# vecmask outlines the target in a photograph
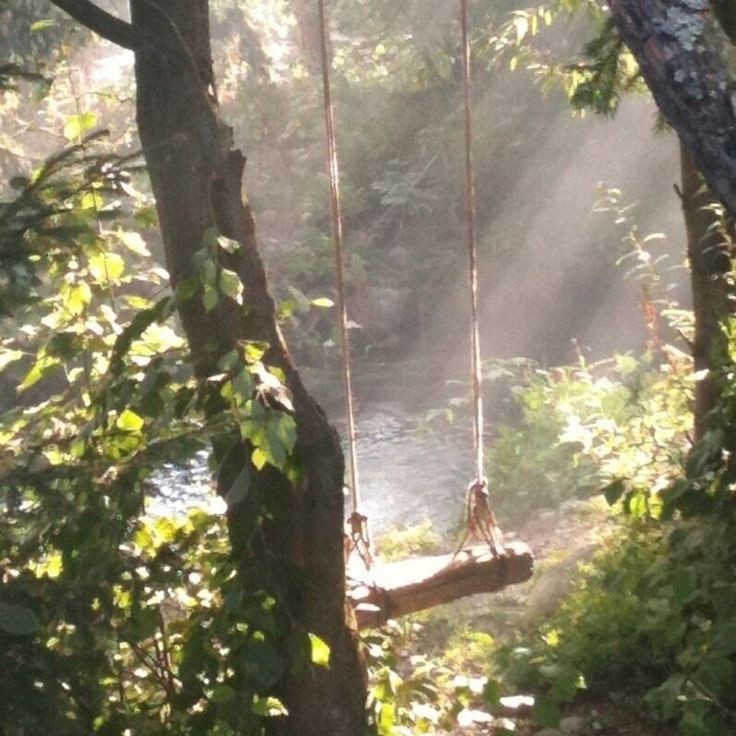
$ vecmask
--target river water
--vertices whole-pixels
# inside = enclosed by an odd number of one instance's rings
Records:
[[[455,422],[437,421],[437,415],[450,410],[447,401],[453,390],[440,382],[439,391],[418,390],[416,366],[408,367],[402,371],[393,366],[371,366],[369,371],[356,372],[357,410],[356,414],[358,466],[362,513],[368,516],[372,535],[379,535],[391,528],[409,526],[429,519],[439,531],[444,532],[457,525],[461,518],[466,490],[473,471],[470,421],[464,416],[468,409],[462,408]],[[159,499],[151,507],[162,512],[181,511],[192,505],[212,504],[215,494],[211,485],[206,452],[200,452],[185,466],[168,464],[152,479]],[[342,437],[346,435],[339,379],[326,381],[323,375],[310,376],[305,370],[306,384],[323,406]]]

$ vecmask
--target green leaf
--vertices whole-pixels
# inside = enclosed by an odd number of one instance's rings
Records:
[[[31,25],[29,31],[32,33],[39,32],[56,25],[56,21],[52,19],[44,19],[35,22]]]
[[[55,358],[46,355],[39,357],[18,386],[17,390],[19,393],[26,390],[34,385],[43,378],[56,371],[61,365],[61,361]]]
[[[693,599],[697,593],[696,584],[696,575],[691,569],[681,568],[673,571],[672,585],[675,599],[678,604],[682,605]]]
[[[83,137],[85,133],[93,129],[97,124],[98,119],[96,114],[91,112],[83,112],[85,113],[71,115],[67,120],[64,126],[63,133],[66,138],[71,141],[77,141]]]
[[[214,688],[209,697],[210,700],[215,703],[225,703],[234,699],[236,695],[236,691],[232,687],[225,685],[219,685]]]
[[[329,308],[334,306],[334,301],[326,297],[321,297],[310,300],[310,304],[322,308]]]
[[[238,241],[221,235],[218,235],[216,240],[218,245],[226,252],[232,255],[238,252],[242,246]]]
[[[240,662],[247,677],[263,687],[271,687],[282,675],[284,666],[283,661],[277,650],[268,642],[262,639],[250,639],[243,648]]]
[[[495,680],[489,679],[484,688],[483,696],[487,704],[493,707],[497,706],[500,702],[500,698],[502,697],[502,689],[500,683]]]
[[[236,405],[241,406],[247,401],[253,397],[253,378],[248,370],[242,369],[235,377],[232,381],[232,392]]]
[[[143,238],[139,233],[132,231],[125,231],[121,229],[118,229],[115,234],[119,240],[130,252],[143,257],[147,257],[151,255]]]
[[[241,471],[226,494],[225,499],[228,508],[232,507],[246,499],[250,490],[251,482],[250,472],[246,465]]]
[[[0,602],[0,629],[9,634],[15,636],[25,636],[33,634],[39,629],[40,623],[36,615],[28,608],[14,604]]]
[[[552,699],[545,697],[540,697],[536,699],[532,714],[532,718],[537,724],[547,728],[557,728],[560,722],[561,716],[559,705]]]
[[[83,282],[69,286],[62,290],[61,294],[64,306],[71,315],[81,315],[90,303],[92,296],[91,289],[87,283]]]
[[[223,293],[238,303],[242,305],[243,301],[243,285],[239,276],[236,272],[223,268],[220,274],[220,287]]]
[[[259,448],[255,448],[252,453],[251,459],[256,469],[260,471],[268,463],[268,458],[264,452]]]
[[[129,350],[134,340],[138,339],[150,325],[166,316],[173,303],[172,298],[167,296],[158,301],[154,307],[138,312],[116,340],[110,360],[111,371],[118,373],[122,368],[122,359]]]
[[[706,691],[713,693],[716,697],[721,698],[731,696],[733,692],[734,675],[736,668],[733,663],[720,652],[713,653],[702,661],[694,678],[697,682],[704,686]]]
[[[309,637],[311,645],[311,660],[314,665],[325,667],[329,667],[329,664],[331,652],[329,645],[319,637],[309,632]]]
[[[23,357],[23,352],[18,350],[3,350],[0,354],[0,372],[4,370],[7,366]]]
[[[718,651],[724,656],[730,656],[736,653],[736,620],[729,620],[717,628],[714,637],[714,649]]]
[[[121,413],[116,422],[116,427],[124,431],[134,433],[139,433],[144,424],[144,420],[137,414],[130,409],[126,409]]]
[[[102,284],[117,280],[121,277],[125,270],[125,263],[122,257],[115,253],[102,252],[91,256],[89,260],[89,270],[94,279],[98,282]]]
[[[211,312],[216,306],[219,300],[219,296],[216,290],[210,285],[206,283],[203,294],[202,302],[206,312]]]

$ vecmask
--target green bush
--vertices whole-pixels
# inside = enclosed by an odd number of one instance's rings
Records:
[[[518,418],[503,425],[487,454],[487,471],[494,507],[511,520],[524,519],[532,509],[556,506],[565,499],[591,496],[607,484],[624,477],[633,485],[649,488],[662,488],[678,474],[691,422],[689,408],[690,392],[687,377],[690,367],[689,359],[680,358],[656,365],[652,354],[647,353],[638,359],[630,355],[618,355],[614,359],[590,365],[581,361],[579,365],[544,370],[538,367],[526,368],[520,383],[512,389],[519,409]]]

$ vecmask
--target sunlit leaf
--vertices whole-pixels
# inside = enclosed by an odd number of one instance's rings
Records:
[[[135,254],[143,257],[147,257],[151,255],[144,239],[139,233],[132,231],[125,231],[119,228],[115,233],[116,236],[123,245],[130,251]]]
[[[323,308],[329,308],[334,306],[334,301],[326,297],[321,297],[310,300],[310,303],[315,306]]]
[[[311,645],[311,660],[316,666],[328,667],[330,659],[331,651],[329,645],[319,637],[312,633],[309,633],[309,637]]]
[[[118,280],[124,272],[125,268],[125,263],[122,257],[115,253],[103,252],[91,256],[89,260],[89,270],[94,279],[99,283],[105,283]]]
[[[61,294],[64,306],[69,313],[73,315],[81,315],[90,303],[92,298],[92,294],[89,285],[84,281],[79,283],[70,285],[63,289]]]
[[[104,200],[100,192],[94,191],[87,191],[81,196],[80,207],[84,210],[90,210],[97,214],[104,206]]]
[[[257,447],[253,450],[251,458],[253,464],[257,470],[261,470],[268,462],[268,458],[262,449]]]
[[[282,702],[275,697],[261,698],[256,697],[252,709],[255,714],[263,716],[272,717],[288,715],[288,711]]]
[[[47,29],[56,25],[56,21],[52,19],[45,19],[33,22],[28,30],[32,33],[39,32]]]
[[[243,304],[243,285],[239,276],[236,272],[222,268],[220,275],[220,287],[225,295],[231,298],[239,304]]]
[[[221,248],[226,252],[230,254],[234,254],[238,252],[242,246],[239,242],[230,238],[220,235],[218,235],[216,240],[220,248]]]
[[[139,433],[144,424],[144,420],[137,414],[129,409],[127,409],[121,413],[116,422],[116,427],[124,431],[134,433]]]
[[[67,120],[64,126],[63,133],[66,138],[71,141],[76,141],[80,139],[97,125],[97,114],[90,112],[83,112],[85,113],[71,115]]]
[[[4,370],[7,366],[23,357],[23,352],[18,350],[2,350],[0,353],[0,371]]]
[[[54,372],[61,366],[61,362],[58,358],[47,356],[41,356],[34,364],[22,380],[17,389],[19,393],[26,390],[35,385],[38,381]]]

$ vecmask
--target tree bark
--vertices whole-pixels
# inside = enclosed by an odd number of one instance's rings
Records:
[[[682,191],[681,198],[687,236],[687,249],[690,271],[694,321],[694,333],[692,349],[696,379],[694,394],[694,441],[701,440],[707,429],[711,413],[719,404],[720,392],[716,373],[723,365],[727,352],[726,338],[722,330],[722,322],[735,312],[736,304],[734,290],[727,277],[731,270],[732,242],[716,209],[718,202],[700,174],[686,146],[680,141]]]
[[[729,0],[610,0],[612,14],[622,37],[636,58],[649,87],[662,113],[679,135],[681,151],[682,204],[687,233],[695,323],[693,354],[696,372],[703,372],[696,383],[694,409],[696,442],[708,429],[708,418],[719,403],[718,372],[727,356],[721,325],[736,309],[736,294],[727,277],[731,269],[732,243],[713,207],[719,198],[724,205],[731,221],[736,213],[736,84],[732,72],[736,34],[736,10]]]
[[[736,82],[730,69],[733,47],[707,0],[611,0],[610,7],[621,36],[638,61],[644,77],[663,115],[677,132],[713,191],[724,204],[733,217],[736,213]]]
[[[291,0],[291,6],[296,22],[296,45],[300,52],[300,56],[311,75],[317,76],[320,74],[321,60],[321,49],[319,15],[317,11],[317,4],[312,0]],[[331,52],[328,47],[328,55],[331,56]]]
[[[223,494],[243,468],[248,466],[252,479],[250,495],[284,501],[283,508],[266,530],[265,544],[254,552],[244,535],[243,503],[229,510],[228,521],[234,554],[249,565],[241,564],[241,578],[246,584],[263,586],[272,559],[291,572],[278,578],[278,610],[290,629],[280,645],[288,667],[276,689],[290,713],[287,718],[274,720],[269,732],[294,736],[358,736],[365,731],[365,680],[354,629],[346,621],[343,546],[343,460],[337,435],[304,387],[281,338],[256,241],[253,216],[240,188],[246,158],[232,146],[231,131],[221,120],[214,90],[207,0],[131,0],[132,24],[158,40],[156,47],[147,43],[136,49],[137,119],[159,215],[167,266],[174,289],[192,270],[192,255],[203,246],[205,232],[211,227],[242,245],[237,253],[225,256],[224,266],[238,273],[244,286],[246,309],[224,298],[207,314],[199,297],[181,302],[180,315],[189,342],[197,376],[202,380],[218,371],[218,359],[244,341],[262,341],[270,346],[263,361],[282,370],[292,394],[297,432],[296,452],[303,465],[303,479],[295,485],[271,466],[257,472],[250,460],[250,448],[243,443],[228,452],[226,466],[217,479]],[[330,644],[330,668],[295,667],[295,651],[310,631]]]

